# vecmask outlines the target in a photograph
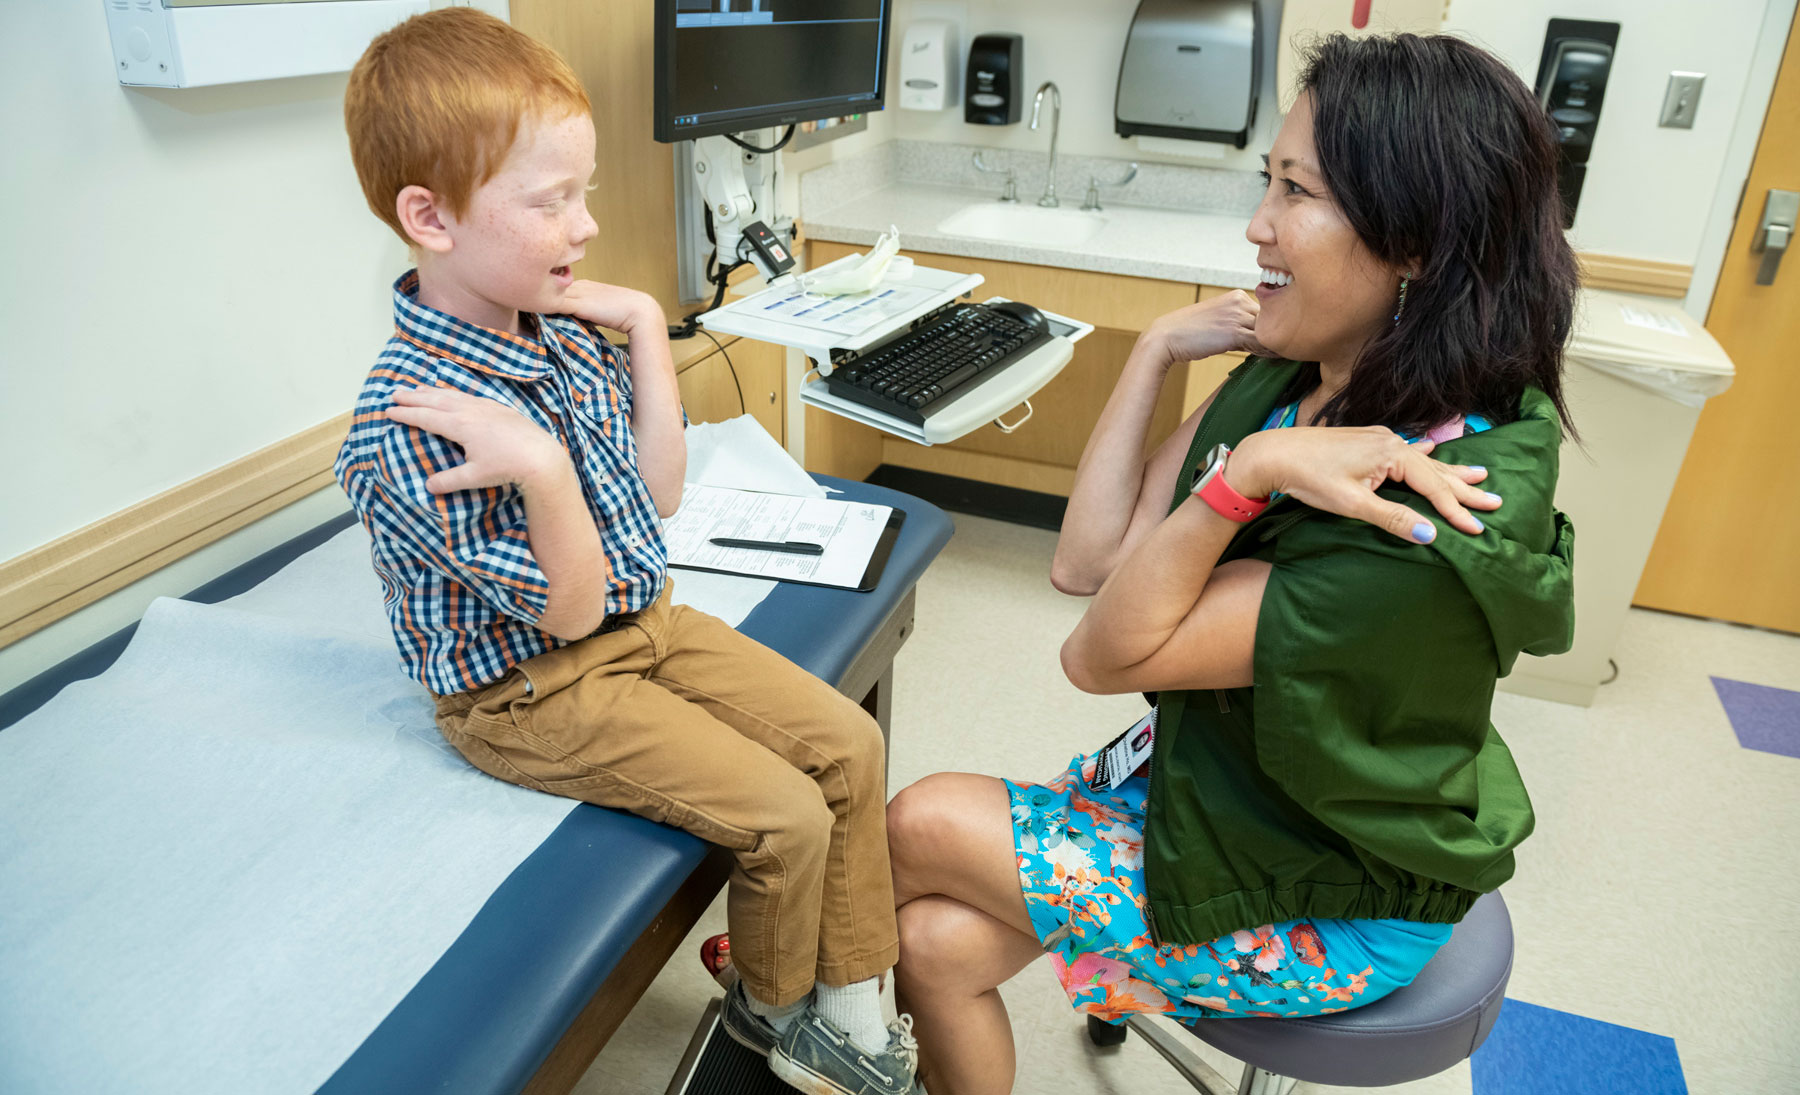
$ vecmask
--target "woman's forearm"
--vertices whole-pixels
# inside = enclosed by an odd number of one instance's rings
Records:
[[[1189,498],[1137,545],[1106,580],[1062,650],[1065,670],[1079,686],[1144,661],[1168,644],[1182,624],[1190,620],[1225,547],[1241,526],[1223,517],[1197,498]]]
[[[1086,593],[1098,587],[1115,566],[1143,486],[1148,432],[1169,369],[1162,346],[1146,334],[1139,338],[1080,458],[1052,566],[1052,582],[1065,592]]]

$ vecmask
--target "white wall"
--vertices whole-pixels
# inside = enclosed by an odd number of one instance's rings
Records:
[[[1553,17],[1619,22],[1622,26],[1572,236],[1577,249],[1688,264],[1697,259],[1764,19],[1767,0],[1709,0],[1701,4],[1662,0],[1452,0],[1446,28],[1502,56],[1529,82],[1535,77],[1547,22]],[[1657,124],[1670,71],[1701,71],[1707,78],[1693,129],[1662,128]]]
[[[343,74],[186,90],[125,89],[117,83],[100,0],[9,0],[0,6],[0,38],[12,47],[0,77],[6,151],[0,159],[0,386],[0,461],[0,558],[9,558],[347,410],[360,379],[390,329],[389,283],[407,265],[405,249],[362,203],[342,123]]]
[[[1552,16],[1621,22],[1617,56],[1572,237],[1580,249],[1681,263],[1694,263],[1702,243],[1769,0],[1709,0],[1704,5],[1668,0],[1451,0],[1445,28],[1491,50],[1512,65],[1529,84],[1534,80],[1547,22]],[[963,49],[974,34],[1005,30],[1024,34],[1028,93],[1045,79],[1056,80],[1064,97],[1060,151],[1139,160],[1171,159],[1113,134],[1112,119],[1118,64],[1135,3],[1131,0],[896,0],[895,42],[917,18],[949,18],[961,25]],[[965,125],[958,110],[932,113],[892,110],[894,137],[1044,150],[1049,137],[1020,125],[1000,127]],[[1659,128],[1657,122],[1669,71],[1703,71],[1708,77],[1693,130]],[[1275,126],[1272,61],[1265,63],[1265,97],[1249,147],[1208,165],[1255,171]],[[1280,21],[1278,0],[1261,0],[1271,58]],[[1734,191],[1741,179],[1722,180]]]
[[[1119,137],[1113,130],[1115,96],[1120,60],[1135,7],[1135,0],[895,0],[890,77],[890,102],[901,42],[907,25],[920,19],[949,19],[961,27],[959,47],[965,59],[970,40],[982,33],[1021,33],[1025,56],[1023,87],[1027,98],[1020,123],[1008,126],[971,125],[962,121],[962,108],[930,113],[890,108],[895,138],[1048,151],[1048,107],[1037,132],[1029,129],[1030,97],[1046,79],[1057,83],[1062,103],[1058,153],[1158,162],[1197,162],[1206,166],[1256,171],[1279,123],[1274,92],[1274,31],[1279,25],[1279,0],[1259,0],[1264,13],[1265,39],[1262,100],[1247,148],[1241,151],[1224,144],[1195,143],[1200,149],[1217,154],[1200,159],[1143,150],[1135,139]]]
[[[351,166],[342,119],[344,74],[185,90],[125,89],[117,83],[100,0],[0,0],[0,39],[10,46],[0,88],[0,436],[0,560],[15,556],[348,410],[359,383],[392,326],[388,286],[408,264],[405,249],[365,207]],[[134,619],[155,594],[179,594],[345,507],[332,487],[0,652],[0,692]],[[478,6],[504,17],[507,0],[480,0]]]
[[[891,140],[895,131],[894,109],[869,114],[864,131],[847,134],[797,152],[785,151],[781,153],[781,173],[777,180],[779,211],[782,215],[791,217],[805,213],[799,206],[799,178],[807,172],[835,161],[851,158]],[[764,130],[758,140],[765,144],[779,138],[780,130]]]

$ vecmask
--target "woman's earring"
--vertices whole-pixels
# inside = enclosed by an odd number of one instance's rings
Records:
[[[1413,275],[1407,274],[1402,277],[1400,285],[1398,304],[1397,309],[1393,317],[1394,323],[1398,323],[1404,310],[1408,285]]]

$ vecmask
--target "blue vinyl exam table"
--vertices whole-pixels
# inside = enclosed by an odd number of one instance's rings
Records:
[[[568,1092],[725,882],[730,863],[724,852],[686,834],[619,812],[581,804],[506,877],[451,946],[318,1090],[329,1095],[408,1092],[477,1093]],[[865,593],[782,583],[739,628],[864,704],[888,732],[893,656],[913,630],[915,582],[951,536],[951,522],[940,510],[915,498],[876,486],[817,476],[847,499],[892,505],[907,515],[876,591]],[[10,726],[75,681],[98,675],[117,659],[131,637],[128,628],[0,698],[0,729]],[[192,592],[186,600],[213,603],[246,591],[354,522],[346,513]],[[6,904],[30,903],[31,894],[6,894]],[[121,1075],[116,1090],[131,1089],[130,1075]],[[326,896],[355,902],[354,892]]]

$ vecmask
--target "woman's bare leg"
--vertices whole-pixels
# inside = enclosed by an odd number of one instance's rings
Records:
[[[1044,953],[1028,916],[1018,879],[1008,796],[1004,785],[993,777],[941,772],[904,789],[889,805],[887,820],[901,943],[900,961],[895,970],[897,999],[902,1010],[912,1013],[921,1048],[921,1078],[931,1095],[1007,1095],[1012,1089],[1016,1065],[1009,1019],[996,987]]]

